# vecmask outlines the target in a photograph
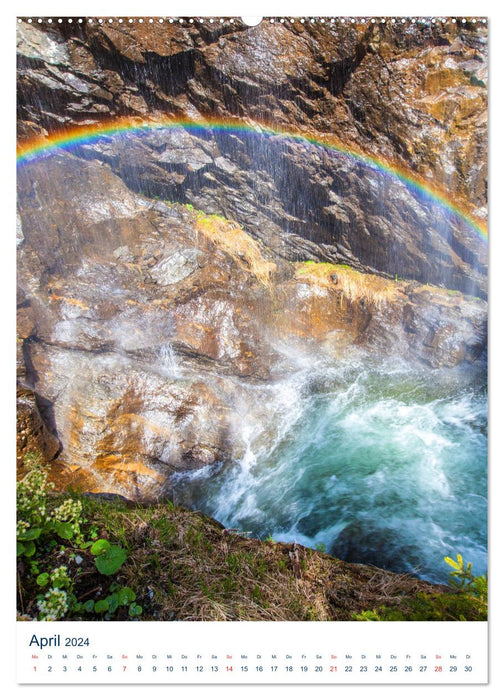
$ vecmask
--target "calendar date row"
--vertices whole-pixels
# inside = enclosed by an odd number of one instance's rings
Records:
[[[303,665],[212,665],[208,666],[200,665],[193,666],[187,665],[145,665],[133,664],[107,665],[101,666],[97,665],[87,666],[81,664],[77,666],[66,665],[33,665],[32,670],[36,673],[65,673],[69,672],[90,673],[182,673],[240,673],[264,674],[279,673],[295,674],[312,673],[341,673],[360,674],[375,673],[379,674],[388,673],[471,673],[473,669],[472,665],[451,665],[447,666],[437,665],[432,666],[408,664],[406,665],[322,665],[318,664],[313,666]]]

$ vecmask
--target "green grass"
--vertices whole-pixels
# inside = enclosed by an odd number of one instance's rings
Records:
[[[455,591],[451,593],[442,593],[434,596],[424,593],[420,593],[396,606],[384,606],[356,615],[354,619],[358,620],[379,621],[444,621],[448,620],[455,621],[479,621],[487,619],[487,606],[486,602],[472,596]]]

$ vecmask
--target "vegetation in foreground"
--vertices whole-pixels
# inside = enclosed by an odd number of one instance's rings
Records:
[[[453,586],[436,586],[405,575],[391,573],[375,567],[344,563],[322,552],[291,544],[253,540],[225,528],[213,519],[166,502],[148,505],[73,494],[55,494],[39,455],[31,453],[25,457],[26,473],[18,483],[17,522],[18,619],[23,620],[456,620],[485,620],[487,616],[486,577],[475,577],[460,556],[445,561],[452,567]]]

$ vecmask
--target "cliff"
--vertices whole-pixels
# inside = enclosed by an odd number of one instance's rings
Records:
[[[36,26],[23,23],[18,28],[19,73],[18,104],[20,138],[51,134],[55,130],[105,122],[119,118],[162,120],[171,115],[185,120],[236,121],[251,127],[237,135],[224,132],[182,132],[123,143],[90,144],[78,155],[106,163],[129,188],[166,199],[189,202],[200,209],[239,221],[248,232],[288,259],[318,258],[459,289],[472,294],[485,295],[486,250],[458,219],[447,227],[438,221],[439,213],[422,206],[402,182],[381,173],[380,165],[394,165],[429,184],[484,224],[486,208],[486,24],[455,22],[338,24],[262,22],[258,27],[247,27],[237,20],[211,25],[207,22],[98,24],[94,22]],[[334,158],[324,149],[310,149],[309,144],[257,137],[264,122],[277,131],[300,132],[316,141],[335,140],[343,154],[355,152],[377,159],[378,167],[370,169],[360,158]]]
[[[468,376],[485,362],[487,309],[486,172],[486,25],[480,21],[335,22],[266,21],[250,29],[239,20],[148,23],[133,22],[21,22],[18,26],[18,419],[18,467],[28,452],[38,449],[52,466],[52,478],[58,487],[117,493],[132,499],[172,497],[173,479],[208,467],[209,473],[250,458],[253,437],[260,435],[263,444],[282,444],[285,410],[341,380],[319,369],[344,365],[412,367],[437,386],[442,370]],[[285,379],[312,365],[315,370],[298,391],[278,397]]]

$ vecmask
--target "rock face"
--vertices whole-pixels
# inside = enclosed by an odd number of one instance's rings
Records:
[[[241,134],[224,133],[153,135],[125,143],[109,143],[83,149],[85,157],[103,159],[132,189],[171,200],[190,202],[205,211],[238,220],[249,232],[290,260],[311,258],[346,263],[365,269],[440,284],[484,297],[485,292],[486,250],[464,221],[445,208],[425,206],[424,197],[380,169],[348,156],[348,148],[364,152],[384,163],[394,163],[423,178],[484,220],[486,201],[486,25],[442,23],[373,24],[352,26],[267,22],[250,29],[237,20],[216,25],[186,22],[182,24],[75,24],[56,27],[21,24],[18,29],[20,134],[31,135],[77,124],[89,124],[117,117],[165,118],[168,114],[196,120],[238,118],[251,125],[267,122],[280,131],[303,130],[312,138],[331,136],[344,146],[344,154],[275,137]]]
[[[87,486],[130,496],[161,494],[169,474],[243,457],[248,447],[241,426],[245,414],[263,410],[265,431],[282,417],[266,411],[276,383],[303,358],[322,357],[332,362],[356,352],[369,356],[394,355],[432,368],[450,367],[479,358],[486,347],[486,247],[465,218],[372,163],[347,155],[352,147],[398,164],[454,193],[454,200],[476,215],[485,208],[485,33],[481,27],[407,25],[343,28],[277,23],[248,29],[237,20],[219,25],[107,26],[18,26],[20,138],[121,116],[241,117],[249,126],[267,121],[286,131],[301,128],[314,137],[332,134],[348,145],[347,154],[277,134],[170,128],[100,140],[21,165],[18,172],[18,370],[20,382],[20,454],[37,446]]]
[[[233,458],[241,459],[247,448],[239,425],[256,403],[267,407],[275,380],[296,369],[296,356],[341,359],[357,348],[372,355],[393,354],[435,367],[450,366],[479,357],[485,348],[486,303],[415,282],[396,282],[329,263],[289,263],[255,241],[236,222],[197,213],[182,205],[170,205],[134,195],[107,165],[65,154],[22,167],[19,174],[19,199],[24,238],[18,249],[20,359],[20,385],[35,392],[40,418],[45,422],[43,452],[52,458],[61,448],[60,461],[89,478],[88,470],[101,473],[100,488],[135,496],[158,495],[172,470],[191,469]],[[273,430],[281,415],[260,418]]]

